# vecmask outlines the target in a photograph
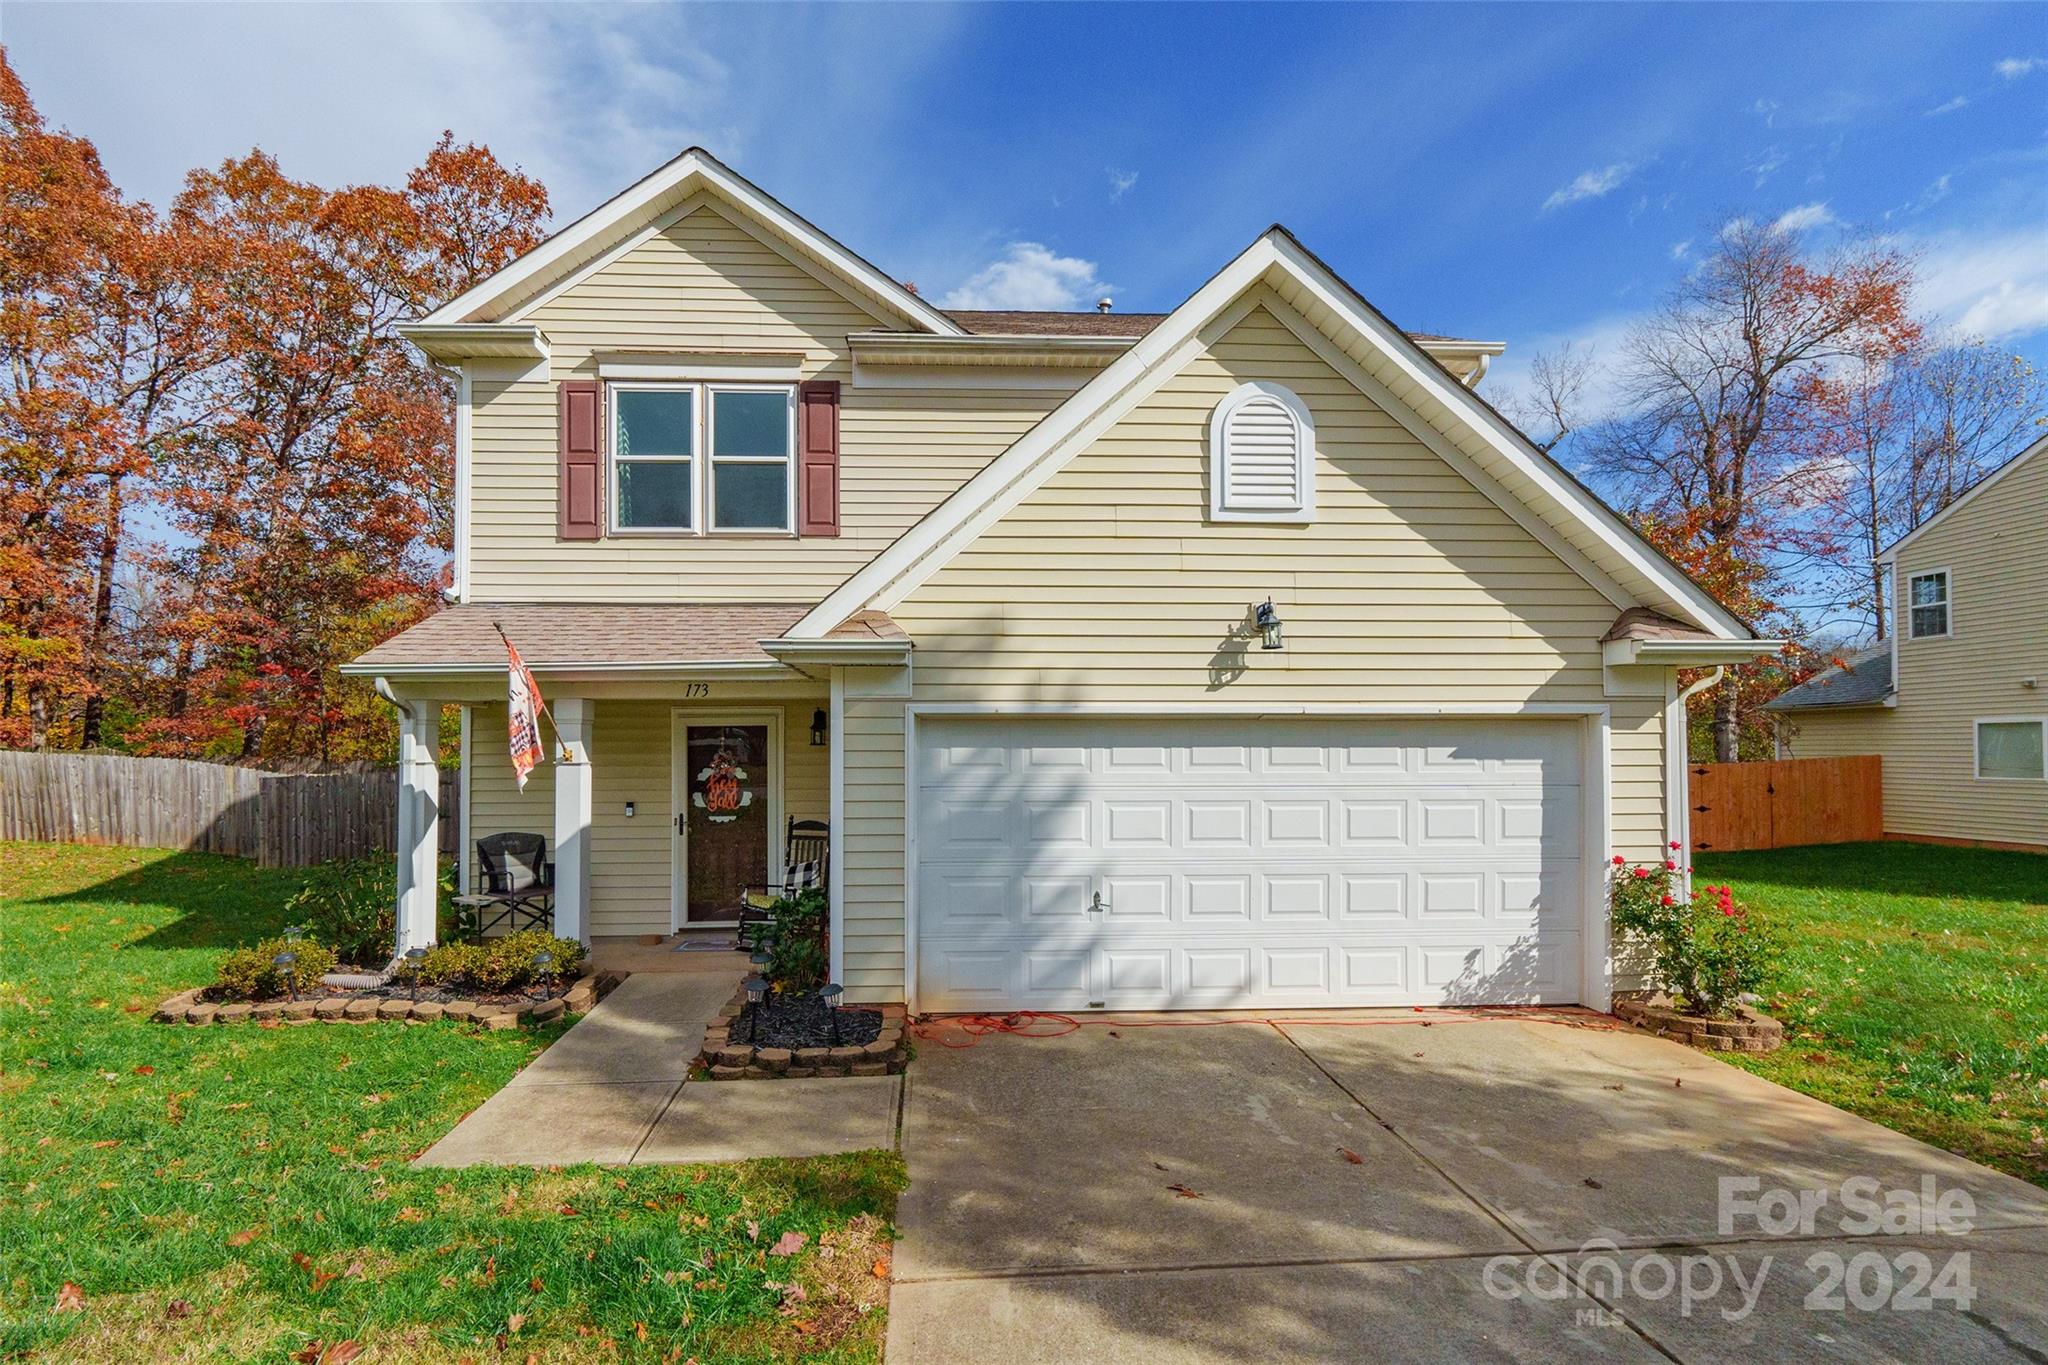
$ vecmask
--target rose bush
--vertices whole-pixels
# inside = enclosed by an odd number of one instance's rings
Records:
[[[1611,923],[1616,932],[1640,938],[1651,951],[1657,983],[1689,1014],[1727,1016],[1742,995],[1760,990],[1776,961],[1779,945],[1766,927],[1751,918],[1726,885],[1698,887],[1699,894],[1687,899],[1676,860],[1631,865],[1619,854],[1611,859]]]

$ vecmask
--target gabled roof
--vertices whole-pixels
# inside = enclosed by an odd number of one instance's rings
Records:
[[[2048,449],[2048,436],[2043,436],[2024,449],[1993,471],[1981,478],[1954,501],[1923,523],[1893,542],[1880,556],[1880,562],[1891,562],[1901,549],[1973,500],[1981,493],[1997,484],[2007,475]]]
[[[1121,313],[1098,311],[972,310],[948,309],[946,314],[972,334],[1004,336],[1067,336],[1141,338],[1172,315],[1165,313]],[[1505,344],[1431,333],[1410,331],[1406,334],[1417,342],[1448,347],[1462,347],[1499,352],[1505,350]]]
[[[1754,633],[1384,316],[1277,224],[919,523],[839,587],[787,633],[794,638],[819,638],[856,610],[893,607],[1186,363],[1204,344],[1204,334],[1257,285],[1268,285],[1307,325],[1280,317],[1304,341],[1620,607],[1647,606],[1724,641],[1750,641]]]
[[[510,636],[527,665],[536,670],[655,667],[712,663],[774,665],[758,641],[778,636],[806,612],[805,603],[778,603],[589,605],[570,603],[466,603],[442,609],[348,663],[344,673],[373,674],[397,670],[504,671],[507,657],[498,627]]]
[[[693,146],[413,325],[424,328],[513,321],[553,286],[596,264],[650,230],[663,214],[706,190],[772,232],[782,243],[916,327],[944,335],[964,334],[959,324],[703,150]]]
[[[1766,703],[1764,709],[1779,712],[1879,705],[1893,692],[1893,657],[1890,642],[1880,643],[1854,654]]]

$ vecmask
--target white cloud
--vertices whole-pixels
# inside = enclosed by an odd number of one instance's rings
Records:
[[[2048,235],[2022,231],[1969,236],[1955,235],[1932,242],[1922,249],[1915,301],[1920,308],[1941,318],[1965,332],[1998,341],[2048,330]]]
[[[1106,171],[1110,186],[1110,198],[1112,202],[1120,201],[1128,191],[1134,187],[1139,178],[1139,173],[1132,171],[1124,171],[1109,167]]]
[[[1957,111],[1967,106],[1970,102],[1967,96],[1959,95],[1942,104],[1927,110],[1924,116],[1929,117],[1934,117]]]
[[[1774,145],[1747,168],[1755,175],[1755,186],[1759,188],[1777,171],[1787,164],[1789,157],[1779,148]]]
[[[2030,74],[2034,71],[2048,65],[2048,59],[2036,57],[2006,58],[1995,63],[1994,69],[1998,75],[2008,80],[2015,80]]]
[[[1675,261],[1681,261],[1687,258],[1692,246],[1692,239],[1689,238],[1673,244],[1669,250],[1669,257]]]
[[[1601,169],[1585,171],[1573,179],[1570,183],[1551,194],[1541,207],[1546,212],[1582,200],[1601,197],[1611,192],[1625,182],[1634,169],[1633,163],[1615,163]]]
[[[1096,263],[1074,257],[1059,256],[1040,243],[1016,242],[1009,244],[998,259],[983,267],[940,300],[942,307],[972,309],[1074,310],[1089,306],[1110,289],[1100,280]]]
[[[1780,215],[1771,225],[1771,231],[1779,233],[1795,233],[1836,223],[1836,219],[1826,202],[1812,202],[1796,206]]]

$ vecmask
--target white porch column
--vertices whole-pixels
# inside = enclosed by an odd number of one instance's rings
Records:
[[[400,738],[396,950],[401,955],[410,948],[433,946],[437,934],[439,777],[437,762],[439,731],[439,705],[426,701],[413,701],[400,715]]]
[[[593,810],[589,747],[595,703],[581,698],[556,698],[549,706],[559,735],[554,776],[555,934],[589,943],[590,831]]]

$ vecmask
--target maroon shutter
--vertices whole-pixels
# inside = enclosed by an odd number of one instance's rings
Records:
[[[595,380],[568,380],[559,385],[558,530],[560,539],[595,540],[601,536],[603,495],[603,462],[600,382]]]
[[[802,536],[837,536],[839,532],[839,419],[840,385],[838,381],[812,381],[799,384],[798,445],[798,533]]]

